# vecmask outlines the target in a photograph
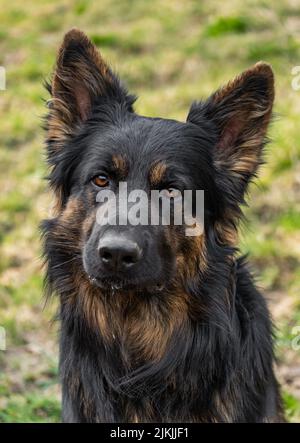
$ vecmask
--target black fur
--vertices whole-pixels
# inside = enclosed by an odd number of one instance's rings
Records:
[[[249,110],[255,101],[269,105],[268,86],[265,74],[260,72],[251,74],[254,81],[240,84],[228,98],[193,105],[187,123],[141,117],[134,113],[124,92],[118,96],[119,85],[115,83],[116,93],[93,98],[90,115],[78,126],[71,128],[67,137],[56,145],[57,140],[48,139],[51,188],[58,194],[59,208],[56,217],[43,223],[48,287],[60,296],[60,369],[63,392],[63,420],[69,422],[126,422],[130,421],[171,422],[255,422],[283,420],[278,385],[273,372],[274,361],[271,322],[264,298],[255,287],[245,259],[237,257],[238,247],[228,240],[228,232],[236,230],[247,185],[256,172],[265,140],[265,130],[258,142],[257,155],[250,152],[240,172],[230,159],[233,147],[255,134],[255,128],[266,123],[256,117],[234,135],[234,129],[224,136],[227,126],[222,120],[231,121],[235,111],[240,112],[240,98],[244,93],[249,98]],[[205,258],[201,261],[196,253],[189,277],[177,274],[176,258],[179,253],[189,260],[194,246],[182,234],[182,227],[153,227],[136,227],[134,235],[140,242],[147,230],[151,235],[151,255],[148,251],[128,290],[129,277],[123,278],[124,290],[111,289],[112,276],[100,288],[89,281],[87,271],[98,267],[95,245],[102,233],[92,224],[83,235],[83,224],[95,211],[95,190],[91,185],[90,179],[103,171],[111,176],[111,157],[120,154],[127,160],[126,180],[132,188],[141,188],[149,192],[148,172],[155,161],[160,161],[167,165],[168,173],[160,187],[175,186],[180,189],[205,189]],[[149,317],[165,318],[173,328],[165,349],[154,358],[150,352],[156,346],[145,337],[146,344],[141,353],[139,336],[136,343],[130,331],[135,324],[142,333]],[[91,327],[91,318],[96,315],[92,308],[84,312],[81,285],[88,289],[85,297],[94,297],[92,305],[96,311],[100,299],[109,331]],[[177,311],[169,312],[174,297],[182,293],[182,310],[188,311],[183,321],[176,325]],[[78,203],[72,216],[65,217],[72,197]],[[164,292],[151,289],[152,282],[164,284]],[[221,137],[230,141],[230,146],[220,147]],[[166,333],[162,324],[157,342]],[[114,176],[112,187],[117,185],[118,177]],[[73,58],[77,45],[72,44]],[[227,154],[219,153],[220,149],[227,149]]]

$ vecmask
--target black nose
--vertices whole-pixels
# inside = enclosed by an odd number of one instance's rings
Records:
[[[101,262],[104,267],[112,271],[125,271],[134,266],[140,259],[143,253],[137,243],[130,239],[122,237],[108,236],[100,240],[99,245],[99,253]]]

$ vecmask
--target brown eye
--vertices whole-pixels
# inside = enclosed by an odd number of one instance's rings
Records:
[[[109,185],[109,181],[107,176],[103,175],[98,175],[92,179],[92,181],[95,186],[103,188],[103,187],[107,187]]]

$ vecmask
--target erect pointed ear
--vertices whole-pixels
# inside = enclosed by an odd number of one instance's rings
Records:
[[[271,118],[272,108],[274,97],[274,79],[271,67],[267,63],[259,62],[223,87],[218,90],[205,102],[192,104],[187,120],[198,125],[202,119],[208,119],[212,124],[216,133],[216,143],[214,147],[213,160],[217,173],[216,175],[220,190],[228,193],[237,201],[242,201],[248,182],[255,173],[262,158],[262,150],[266,140],[266,131]]]
[[[56,150],[69,136],[73,134],[75,129],[90,116],[94,104],[103,98],[111,98],[128,106],[128,110],[132,110],[133,96],[129,96],[124,88],[120,83],[118,78],[105,63],[97,49],[87,37],[84,33],[77,29],[72,29],[65,36],[58,53],[56,65],[51,84],[48,88],[51,94],[52,98],[49,102],[50,112],[47,119],[48,141],[52,146]]]

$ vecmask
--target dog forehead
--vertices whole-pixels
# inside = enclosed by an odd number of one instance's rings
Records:
[[[111,127],[111,134],[113,138],[111,148],[117,148],[120,153],[124,152],[135,162],[138,157],[142,157],[145,162],[154,158],[168,156],[168,154],[181,153],[184,146],[186,150],[197,137],[197,131],[189,126],[188,124],[173,120],[157,118],[137,117],[124,124],[118,125]]]
[[[104,127],[100,124],[93,127],[86,140],[85,148],[89,146],[88,150],[89,163],[93,169],[99,163],[99,171],[102,165],[108,164],[109,168],[112,166],[119,171],[122,177],[135,176],[141,179],[151,176],[152,182],[157,182],[166,170],[175,174],[179,168],[183,173],[185,169],[191,170],[191,164],[201,164],[201,147],[203,138],[199,137],[201,133],[198,128],[191,124],[166,119],[142,117],[134,114],[114,122]]]

